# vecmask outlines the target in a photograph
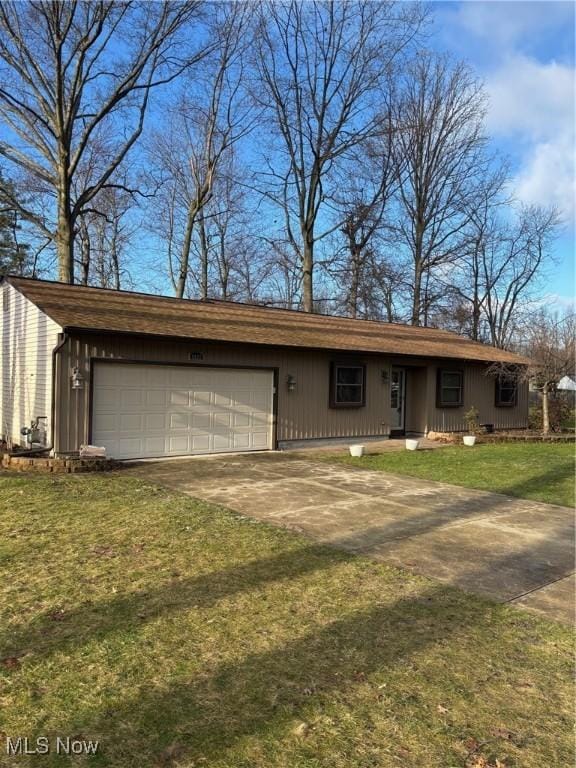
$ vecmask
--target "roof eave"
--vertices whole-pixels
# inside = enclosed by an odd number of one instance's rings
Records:
[[[67,325],[62,329],[71,334],[107,335],[109,334],[132,337],[204,344],[217,344],[254,346],[269,349],[277,348],[297,350],[308,350],[316,352],[322,351],[344,355],[369,355],[393,357],[418,358],[426,358],[442,360],[457,360],[461,362],[467,362],[482,363],[488,365],[500,362],[522,364],[516,356],[504,361],[491,360],[479,357],[444,355],[436,353],[402,352],[357,348],[353,349],[337,347],[295,345],[244,340],[231,340],[202,337],[161,334],[103,328],[97,328]]]

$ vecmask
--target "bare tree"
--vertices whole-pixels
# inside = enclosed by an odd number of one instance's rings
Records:
[[[163,178],[162,200],[168,226],[169,269],[176,297],[184,296],[189,275],[191,250],[196,231],[200,238],[204,237],[205,229],[201,224],[204,208],[212,198],[217,177],[233,146],[252,129],[253,119],[244,88],[245,74],[244,54],[250,42],[249,32],[250,6],[238,4],[224,4],[215,7],[213,24],[214,52],[206,61],[202,73],[184,82],[175,107],[166,110],[170,116],[170,128],[157,131],[153,137],[151,154],[155,172]],[[204,248],[201,262],[200,295],[203,299],[208,297],[208,252]]]
[[[207,287],[207,295],[225,300],[255,300],[263,278],[257,273],[268,271],[263,266],[261,243],[256,233],[257,222],[254,217],[255,203],[254,196],[249,194],[240,182],[245,175],[233,156],[227,159],[225,171],[217,178],[212,199],[203,209],[197,224],[197,235],[193,244],[202,268],[200,272],[202,281]]]
[[[504,275],[497,270],[488,266],[491,261],[494,266],[497,260],[495,251],[501,252],[504,239],[503,222],[502,217],[510,202],[505,196],[504,192],[507,179],[505,166],[501,164],[494,173],[488,175],[484,184],[480,184],[476,195],[470,200],[471,204],[467,212],[466,243],[462,253],[451,269],[449,278],[442,282],[446,289],[451,311],[460,326],[459,331],[464,331],[474,340],[488,341],[489,335],[486,326],[486,313],[488,298]]]
[[[321,223],[323,206],[330,197],[329,185],[335,168],[352,149],[377,133],[379,128],[378,99],[380,88],[396,60],[418,33],[424,14],[420,5],[360,0],[345,2],[293,2],[285,3],[266,2],[262,5],[256,47],[256,60],[259,78],[255,95],[257,102],[268,110],[278,135],[280,151],[267,159],[266,191],[270,199],[284,210],[287,241],[299,261],[302,274],[302,308],[310,313],[314,308],[313,272],[315,244],[335,227]]]
[[[400,85],[401,97],[393,100],[398,122],[404,121],[403,129],[398,133],[397,156],[401,179],[398,231],[400,241],[407,250],[412,276],[412,297],[411,322],[415,325],[425,324],[436,288],[434,284],[434,272],[443,269],[462,253],[467,238],[466,225],[478,187],[487,175],[488,161],[484,151],[486,140],[483,130],[485,99],[481,86],[464,63],[453,65],[447,57],[423,51],[410,65]]]
[[[109,188],[102,191],[95,201],[93,209],[89,213],[84,212],[78,218],[78,231],[79,255],[76,259],[78,266],[78,281],[85,285],[96,285],[120,290],[123,276],[127,275],[126,264],[127,253],[134,236],[136,225],[131,216],[134,205],[134,197],[121,188]]]
[[[561,379],[567,376],[573,379],[576,377],[576,315],[571,311],[560,315],[551,313],[545,309],[541,308],[525,318],[525,322],[516,345],[517,349],[528,358],[529,362],[527,366],[514,366],[503,364],[495,364],[488,370],[489,374],[513,385],[520,381],[529,381],[540,394],[542,401],[542,427],[545,434],[550,431],[549,405],[551,395],[555,390]]]
[[[369,295],[371,289],[376,289],[375,277],[383,278],[386,269],[380,258],[380,248],[389,233],[389,205],[397,190],[398,172],[393,145],[396,135],[392,121],[392,114],[389,109],[382,117],[383,134],[377,140],[368,140],[352,154],[350,165],[341,177],[340,190],[335,195],[335,204],[341,224],[338,231],[343,240],[343,265],[336,260],[328,268],[343,286],[345,294],[345,310],[353,319],[359,316],[361,302],[373,314],[375,306]]]
[[[0,155],[29,178],[42,185],[52,198],[55,213],[53,222],[35,207],[13,200],[16,210],[57,246],[60,279],[68,283],[74,280],[74,237],[78,218],[101,191],[114,186],[113,177],[142,133],[151,92],[155,87],[170,82],[206,54],[204,43],[190,47],[190,29],[200,15],[201,2],[161,2],[141,3],[100,0],[49,2],[34,0],[24,3],[0,0],[0,117],[5,123],[4,139],[0,141]],[[106,143],[107,152],[86,175],[86,161],[94,142]],[[185,51],[182,45],[185,30],[189,33]],[[83,174],[83,184],[78,183],[78,176]]]
[[[541,270],[551,258],[551,247],[557,234],[561,218],[555,208],[543,208],[539,206],[524,206],[519,209],[516,221],[497,230],[496,236],[482,256],[482,279],[485,295],[484,310],[489,333],[489,340],[495,346],[503,348],[509,344],[517,328],[518,317]]]

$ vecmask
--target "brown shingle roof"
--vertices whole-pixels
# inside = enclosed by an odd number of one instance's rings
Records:
[[[526,363],[525,359],[514,354],[475,342],[451,332],[436,329],[353,319],[213,300],[204,301],[182,300],[160,296],[11,277],[4,278],[63,328],[127,333],[280,346],[450,358],[497,362]]]

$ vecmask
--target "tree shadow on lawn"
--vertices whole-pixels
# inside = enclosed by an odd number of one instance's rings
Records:
[[[353,555],[332,550],[319,544],[296,548],[272,557],[254,559],[227,569],[188,578],[173,578],[156,588],[110,596],[106,595],[105,599],[85,602],[70,610],[55,613],[53,609],[38,615],[26,626],[0,634],[0,658],[32,651],[34,658],[45,657],[59,651],[72,650],[86,642],[105,638],[108,634],[139,629],[147,622],[185,610],[210,608],[223,599],[261,588],[274,583],[291,580],[352,561]]]
[[[340,699],[344,708],[350,705],[350,688],[359,685],[372,685],[375,705],[379,691],[369,679],[374,673],[385,674],[403,663],[417,664],[413,656],[438,644],[469,643],[471,653],[482,646],[482,636],[497,643],[519,643],[520,633],[524,639],[536,620],[524,613],[505,621],[506,631],[501,639],[495,634],[506,609],[482,599],[465,596],[456,589],[432,584],[415,596],[393,599],[362,610],[355,610],[292,641],[221,664],[200,658],[201,669],[187,679],[183,676],[157,683],[160,668],[147,690],[130,691],[120,700],[95,709],[82,709],[81,698],[74,712],[58,725],[58,733],[80,733],[103,741],[99,763],[122,768],[151,766],[163,762],[166,748],[176,743],[178,760],[187,760],[190,765],[199,758],[222,761],[244,736],[264,737],[269,731],[280,742],[295,724]],[[64,648],[77,649],[90,640],[102,638],[110,633],[129,629],[137,633],[143,622],[167,614],[186,610],[195,605],[208,608],[222,599],[353,560],[352,556],[319,546],[310,546],[200,577],[163,585],[153,592],[125,595],[97,605],[85,604],[56,624],[47,614],[34,621],[16,637],[6,634],[11,646],[33,648],[34,661]],[[431,740],[430,751],[435,750],[433,734],[437,732],[436,714],[427,700],[414,703]],[[370,726],[369,715],[358,713],[357,735]],[[353,751],[356,737],[344,738],[338,749]],[[485,660],[470,658],[472,679]],[[489,564],[491,568],[506,568],[508,557]],[[483,566],[472,565],[469,572],[482,576]],[[536,558],[545,542],[529,549]],[[518,639],[510,633],[510,624],[516,624]],[[322,723],[312,723],[312,731],[322,730]],[[62,633],[69,620],[69,634]]]
[[[526,495],[542,491],[542,488],[552,484],[559,484],[568,479],[574,480],[576,466],[574,454],[570,457],[565,459],[557,459],[554,468],[546,472],[524,479],[520,482],[512,484],[496,492],[526,499]],[[546,502],[531,498],[529,500],[539,503],[549,503],[558,506],[565,506],[554,502]]]
[[[391,522],[361,530],[351,535],[335,538],[326,546],[320,544],[297,548],[273,557],[254,560],[231,568],[190,578],[178,578],[161,584],[158,588],[121,594],[96,601],[87,601],[72,609],[55,614],[54,609],[38,615],[26,626],[0,634],[0,658],[31,652],[35,658],[42,658],[121,631],[137,631],[146,622],[190,608],[207,609],[223,599],[278,582],[291,580],[353,560],[353,555],[341,550],[366,552],[373,546],[441,528],[453,521],[491,514],[510,504],[511,499],[498,494],[475,495],[472,506],[464,509],[460,500],[418,516],[414,522],[414,532],[406,533],[405,521]],[[543,583],[566,574],[567,562],[553,560],[546,542],[540,542],[541,554],[539,560],[535,551],[511,553],[507,558],[509,571],[526,564],[526,557],[540,563],[540,577]],[[565,538],[573,534],[574,522],[572,516],[565,526]],[[539,479],[544,482],[552,473],[545,473]],[[510,486],[519,489],[521,484]]]
[[[125,697],[119,704],[76,713],[60,728],[64,732],[80,732],[102,740],[106,766],[151,766],[169,745],[176,746],[178,759],[225,762],[226,754],[244,737],[266,738],[268,733],[281,750],[283,737],[296,738],[291,732],[299,721],[309,721],[312,735],[318,729],[318,738],[323,739],[321,713],[335,704],[354,709],[354,686],[369,686],[367,707],[378,706],[379,682],[400,665],[410,665],[412,675],[420,662],[413,657],[436,646],[450,647],[451,666],[446,666],[444,682],[436,679],[429,689],[426,659],[422,663],[422,695],[415,690],[408,701],[397,702],[399,717],[405,704],[407,718],[416,716],[427,733],[429,755],[451,748],[462,735],[462,729],[438,741],[437,700],[426,699],[426,692],[444,685],[447,695],[468,701],[472,718],[474,696],[482,694],[483,682],[500,673],[497,660],[501,657],[505,669],[513,664],[522,675],[530,677],[530,644],[542,642],[535,618],[476,597],[465,597],[456,589],[432,584],[416,597],[399,598],[350,613],[295,640],[269,650],[252,653],[237,661],[205,666],[198,674]],[[356,711],[355,736],[342,737],[335,748],[340,756],[348,749],[351,765],[357,739],[371,730],[370,715],[361,709]],[[533,739],[535,725],[521,706],[514,716],[525,722],[525,730]],[[567,732],[565,742],[556,735],[554,747],[569,760],[570,738]],[[458,675],[470,668],[470,689],[464,693]],[[538,707],[553,706],[559,718],[558,705],[542,700],[529,714],[537,719]],[[499,721],[500,706],[494,701],[495,722]],[[507,699],[504,709],[509,715],[514,708]],[[463,756],[453,752],[454,766]],[[450,681],[452,671],[456,675],[457,685]],[[323,737],[333,739],[330,730]],[[133,755],[135,744],[140,755]]]
[[[453,591],[431,586],[417,598],[403,599],[363,611],[356,611],[297,640],[266,651],[250,654],[238,662],[226,662],[213,669],[208,668],[186,681],[179,681],[128,696],[119,704],[88,712],[78,712],[59,728],[63,732],[89,734],[91,738],[102,738],[106,764],[122,766],[157,764],[152,760],[170,745],[177,744],[178,759],[220,759],[245,736],[263,737],[270,729],[280,741],[299,720],[306,720],[312,707],[317,712],[342,695],[344,707],[352,687],[364,683],[372,685],[375,707],[378,693],[377,686],[366,681],[375,672],[384,673],[438,642],[445,643],[447,636],[456,643],[457,634],[486,621],[490,624],[495,607],[478,599],[465,604]],[[427,718],[430,712],[423,701],[422,718]],[[346,748],[353,749],[355,740],[351,739]],[[358,725],[358,736],[364,726]],[[135,745],[140,754],[134,756]]]

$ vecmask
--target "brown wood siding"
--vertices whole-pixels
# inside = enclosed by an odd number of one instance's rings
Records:
[[[436,408],[436,397],[437,370],[444,367],[449,368],[450,364],[444,363],[428,367],[428,384],[427,388],[428,408],[428,431],[465,431],[467,427],[463,415],[473,406],[479,410],[479,423],[492,423],[495,429],[507,429],[526,428],[528,424],[528,383],[519,384],[517,403],[514,407],[495,407],[495,379],[486,375],[486,366],[480,364],[454,365],[464,370],[464,402],[462,407],[452,408]]]
[[[57,452],[74,451],[90,437],[90,365],[93,358],[220,366],[248,366],[274,368],[278,371],[277,415],[276,440],[281,441],[344,437],[388,436],[390,423],[389,364],[402,365],[402,358],[359,354],[345,357],[366,364],[366,406],[361,408],[335,409],[329,407],[330,361],[344,359],[342,354],[326,351],[255,347],[250,345],[164,341],[131,336],[85,334],[70,337],[58,356],[56,393],[55,448]],[[484,375],[486,366],[476,363],[460,364],[464,369],[464,405],[460,408],[436,409],[436,379],[438,367],[446,366],[446,362],[421,359],[417,361],[422,367],[407,367],[406,430],[416,432],[465,430],[464,413],[473,405],[480,409],[480,423],[493,423],[496,429],[522,428],[527,426],[528,408],[528,385],[520,386],[517,405],[512,408],[496,408],[494,404],[494,380]],[[83,390],[73,391],[70,386],[70,373],[77,365],[87,381]],[[288,374],[296,378],[296,390],[288,393],[286,381]],[[191,353],[201,353],[202,361],[190,359]],[[383,382],[382,371],[387,371],[388,380]]]
[[[330,361],[343,359],[341,354],[324,351],[301,350],[234,345],[166,341],[115,335],[88,334],[71,336],[59,356],[57,398],[56,406],[58,431],[56,437],[56,452],[76,451],[80,443],[89,441],[91,360],[95,358],[219,366],[252,366],[278,369],[277,441],[338,437],[385,436],[389,434],[389,383],[382,380],[382,369],[388,369],[388,361],[382,356],[354,355],[346,354],[345,358],[364,363],[366,367],[366,406],[352,409],[334,409],[329,407],[329,387]],[[77,365],[87,381],[83,390],[73,391],[70,386],[70,372]],[[296,389],[288,393],[286,381],[288,374],[296,378]],[[191,353],[200,353],[204,358],[200,361],[190,359]]]

